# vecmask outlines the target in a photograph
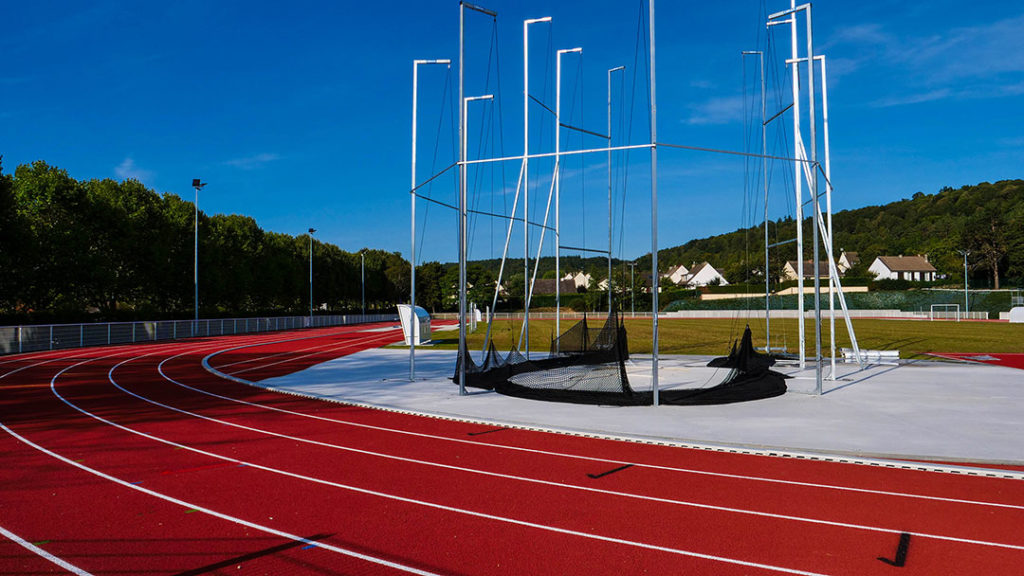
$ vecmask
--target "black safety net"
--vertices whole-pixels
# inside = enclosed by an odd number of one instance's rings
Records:
[[[464,349],[460,352],[453,381],[458,382],[461,363],[466,361],[465,386],[491,390],[511,396],[550,401],[607,405],[653,405],[653,391],[634,391],[629,384],[625,364],[629,357],[625,327],[616,312],[611,312],[600,329],[590,329],[586,316],[553,340],[547,357],[526,359],[515,347],[503,356],[490,343],[480,365]],[[730,373],[722,383],[704,388],[667,389],[660,391],[659,402],[665,404],[718,404],[778,396],[786,391],[784,376],[768,369],[774,361],[753,351],[748,328],[740,345],[734,343],[732,353],[727,357],[715,359],[715,366],[731,368]]]

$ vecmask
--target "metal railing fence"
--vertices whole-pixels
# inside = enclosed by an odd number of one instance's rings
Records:
[[[0,326],[0,355],[41,351],[199,337],[204,337],[311,328],[339,326],[364,323],[398,321],[398,314],[354,314],[348,315],[296,316],[183,320],[68,324]]]

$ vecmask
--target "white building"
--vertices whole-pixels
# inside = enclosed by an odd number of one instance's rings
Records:
[[[790,281],[798,279],[798,273],[799,261],[787,261],[782,270],[782,276],[784,280]],[[804,278],[813,280],[815,272],[814,264],[812,260],[806,260],[803,265]],[[829,276],[829,267],[827,261],[820,261],[817,270],[819,278],[827,279]]]
[[[690,274],[688,270],[685,266],[681,264],[676,266],[671,267],[667,272],[662,274],[661,278],[666,279],[677,285],[685,284]]]
[[[840,274],[844,274],[853,267],[857,266],[860,262],[859,254],[856,252],[852,252],[842,251],[842,252],[837,262],[837,268]]]
[[[867,270],[874,274],[876,280],[888,279],[930,282],[935,280],[937,270],[930,264],[926,255],[906,256],[901,255],[897,256],[878,256]]]
[[[564,276],[562,280],[572,280],[574,283],[578,292],[581,288],[584,291],[590,287],[590,283],[592,279],[591,275],[581,271],[573,273],[569,273]]]
[[[721,286],[728,285],[727,280],[712,266],[707,262],[704,262],[692,268],[686,281],[686,285],[693,288],[716,284]]]

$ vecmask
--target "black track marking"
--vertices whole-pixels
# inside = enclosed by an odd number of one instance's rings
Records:
[[[906,562],[906,558],[908,551],[911,534],[905,532],[900,535],[899,543],[896,551],[895,558],[891,560],[883,557],[878,557],[877,559],[890,565],[897,567],[903,567]]]
[[[598,474],[587,474],[587,476],[593,479],[597,479],[611,474],[620,471],[624,470],[633,466],[633,464],[627,464],[617,468]]]

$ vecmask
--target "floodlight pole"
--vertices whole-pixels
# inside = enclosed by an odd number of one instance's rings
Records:
[[[411,148],[411,185],[410,189],[411,207],[411,259],[410,307],[412,316],[410,320],[410,342],[409,377],[411,382],[415,377],[415,337],[416,333],[412,323],[415,319],[416,293],[415,289],[416,285],[416,195],[414,191],[416,187],[417,127],[418,87],[418,65],[439,64],[444,64],[450,69],[450,60],[445,59],[439,60],[414,60],[413,65],[412,125]]]
[[[607,278],[608,286],[608,296],[609,316],[612,311],[612,247],[613,225],[613,193],[612,170],[612,153],[610,148],[607,155],[608,189],[608,228],[609,234],[608,257],[608,274]],[[625,70],[625,66],[618,66],[607,70],[607,137],[609,149],[612,144],[612,101],[611,78],[612,73]]]
[[[765,321],[766,325],[765,352],[770,355],[770,276],[768,216],[768,193],[767,176],[766,147],[766,86],[764,66],[764,51],[743,51],[740,56],[759,55],[759,67],[761,98],[761,158],[763,178],[764,212],[765,265],[764,269],[766,293],[765,298]]]
[[[971,254],[970,250],[964,249],[956,251],[964,257],[964,282],[965,302],[964,306],[965,312],[965,317],[969,319],[969,303],[968,280],[968,268],[967,257]]]
[[[313,301],[313,234],[317,231],[313,228],[308,228],[309,238],[309,276],[310,298],[310,327],[312,327],[314,306]]]
[[[360,251],[361,263],[361,305],[362,315],[365,317],[361,320],[365,321],[366,308],[365,301],[365,251]]]
[[[658,332],[659,284],[658,261],[658,228],[657,205],[657,141],[655,61],[655,0],[649,0],[650,96],[651,178],[652,234],[651,240],[652,244],[652,403],[656,408],[659,404],[659,386],[658,371],[659,353]]]
[[[530,281],[529,260],[529,187],[528,161],[529,151],[529,48],[528,35],[529,25],[536,23],[551,22],[551,16],[533,19],[526,19],[523,23],[524,77],[524,152],[523,165],[524,177],[523,181],[524,201],[524,299],[523,340],[525,347],[525,355],[528,360],[530,355],[529,336],[529,285]]]
[[[198,295],[198,196],[200,189],[204,187],[207,183],[203,183],[198,179],[193,179],[192,184],[195,190],[195,197],[194,208],[195,212],[194,225],[194,318],[196,322],[199,318]],[[193,324],[192,332],[194,336],[195,324]]]
[[[555,287],[556,319],[555,334],[560,336],[560,286],[561,282],[560,267],[560,184],[561,167],[560,158],[561,151],[560,144],[561,124],[560,120],[561,100],[561,56],[568,53],[581,53],[582,48],[578,48],[560,50],[556,51],[556,102],[554,123],[555,137],[555,169],[554,173],[555,213],[556,282]]]

